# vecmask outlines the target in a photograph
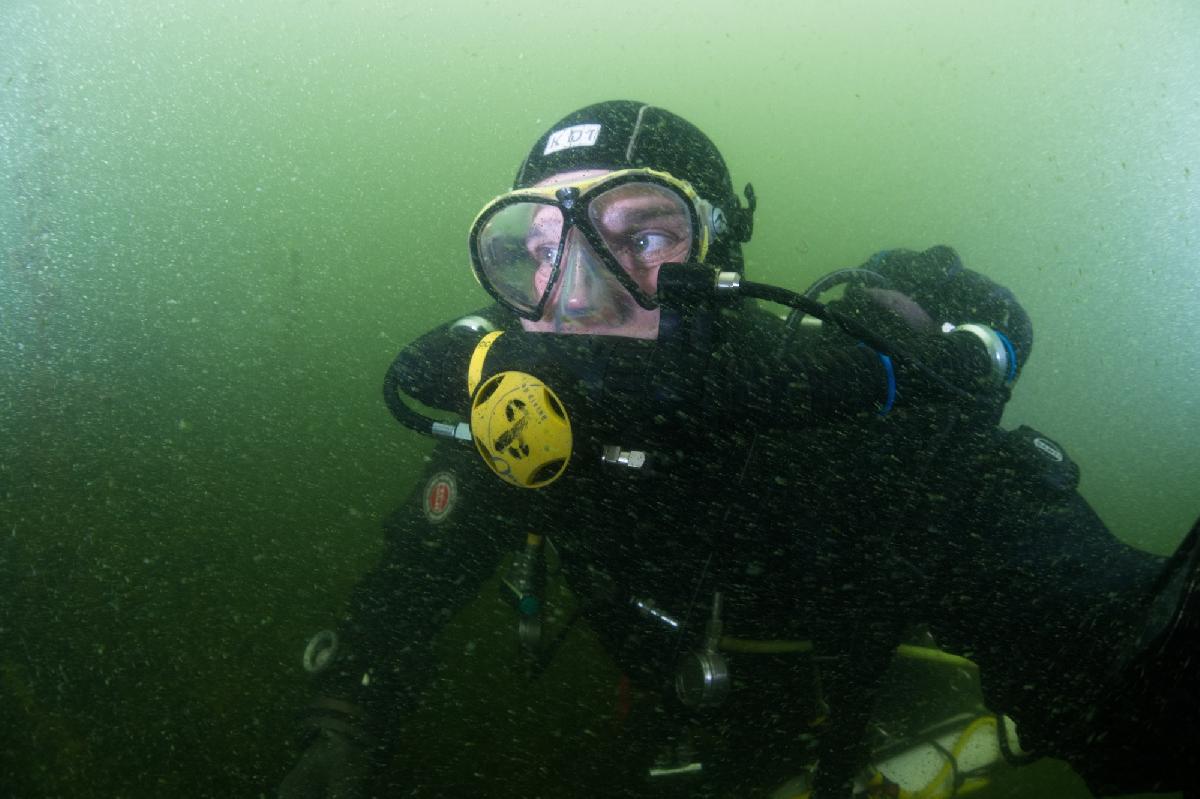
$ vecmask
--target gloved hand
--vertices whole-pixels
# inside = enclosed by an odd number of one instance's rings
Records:
[[[1017,369],[1022,368],[1029,358],[1033,342],[1032,325],[1027,314],[1011,291],[981,274],[965,268],[954,249],[944,246],[936,246],[921,252],[900,249],[878,252],[858,269],[879,274],[887,280],[887,288],[854,289],[847,293],[851,306],[847,310],[870,324],[882,327],[881,333],[911,340],[911,333],[937,334],[944,322],[956,324],[973,323],[985,325],[1003,334],[1011,343],[1017,356]]]
[[[369,769],[368,759],[363,749],[346,735],[334,730],[322,728],[296,764],[281,783],[278,794],[279,799],[360,799],[365,796]]]

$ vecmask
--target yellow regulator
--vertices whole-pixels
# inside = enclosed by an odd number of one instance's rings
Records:
[[[475,444],[483,459],[500,478],[513,485],[525,488],[542,488],[557,479],[566,469],[572,450],[572,433],[569,419],[561,402],[552,390],[536,377],[520,371],[506,371],[495,374],[480,384],[472,399],[470,427]]]

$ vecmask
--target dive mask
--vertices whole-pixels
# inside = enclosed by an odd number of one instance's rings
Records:
[[[475,277],[495,299],[526,320],[537,321],[550,314],[556,318],[591,316],[605,325],[618,326],[623,308],[656,309],[658,268],[664,263],[703,262],[713,239],[727,229],[722,211],[701,198],[689,184],[667,173],[646,169],[625,169],[583,179],[514,190],[492,200],[475,219],[470,232],[469,245]]]

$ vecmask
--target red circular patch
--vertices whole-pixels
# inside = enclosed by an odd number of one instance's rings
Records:
[[[427,483],[424,492],[424,510],[427,517],[430,521],[435,523],[443,521],[451,512],[457,500],[457,491],[456,484],[453,474],[446,472],[436,473]]]

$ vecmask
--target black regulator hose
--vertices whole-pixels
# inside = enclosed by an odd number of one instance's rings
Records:
[[[396,420],[409,429],[425,435],[470,440],[461,424],[441,421],[421,413],[406,400],[411,399],[425,406],[462,418],[467,414],[466,391],[466,375],[470,357],[479,338],[479,334],[470,329],[447,324],[433,329],[405,347],[394,357],[384,377],[383,394],[385,404]]]
[[[873,332],[857,321],[830,309],[823,304],[798,292],[771,285],[747,281],[740,284],[741,293],[752,298],[765,300],[789,307],[835,325],[862,341],[873,349],[891,357],[903,358],[904,354],[893,344],[877,336]]]
[[[427,435],[431,433],[435,420],[420,413],[403,401],[400,396],[401,374],[405,366],[404,361],[405,351],[401,351],[393,361],[386,372],[383,384],[383,396],[386,406],[396,420],[402,425],[413,431]]]

